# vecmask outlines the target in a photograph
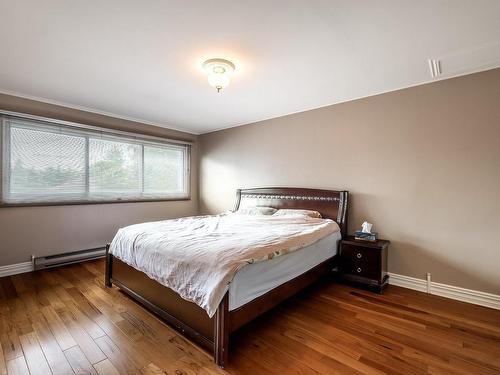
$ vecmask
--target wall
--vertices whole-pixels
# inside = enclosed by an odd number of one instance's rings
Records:
[[[47,255],[102,246],[110,241],[118,228],[127,225],[140,222],[194,215],[198,211],[197,136],[167,129],[90,113],[0,94],[0,109],[26,113],[69,121],[156,136],[194,141],[191,158],[192,162],[191,194],[193,199],[186,201],[130,203],[61,206],[27,207],[0,207],[0,266],[29,261],[32,254],[39,255]]]
[[[434,281],[482,291],[500,294],[500,246],[497,239],[500,226],[500,69],[433,83],[207,134],[200,136],[200,211],[213,213],[233,208],[235,188],[275,186],[307,187],[350,190],[351,196],[349,232],[355,231],[365,219],[374,223],[382,238],[390,239],[389,272],[422,278],[430,271]]]

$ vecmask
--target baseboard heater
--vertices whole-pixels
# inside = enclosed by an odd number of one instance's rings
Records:
[[[62,266],[105,257],[106,249],[105,247],[98,247],[100,248],[95,248],[70,252],[47,256],[37,257],[33,256],[32,258],[33,266],[34,270],[37,270]]]

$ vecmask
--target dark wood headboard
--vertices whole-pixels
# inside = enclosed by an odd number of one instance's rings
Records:
[[[301,188],[272,187],[266,188],[238,189],[235,210],[246,207],[264,206],[279,209],[283,208],[316,210],[321,213],[322,217],[336,221],[341,229],[341,233],[344,238],[347,234],[347,219],[348,197],[348,191],[341,191]]]

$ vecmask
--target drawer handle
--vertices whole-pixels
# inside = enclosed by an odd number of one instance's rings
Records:
[[[361,253],[357,253],[357,255],[356,255],[358,259],[361,259],[362,258],[362,254]]]
[[[358,267],[356,271],[359,273],[361,273],[362,269]]]

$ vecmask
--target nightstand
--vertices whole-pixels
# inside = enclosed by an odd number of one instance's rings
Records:
[[[341,241],[340,250],[340,258],[338,275],[340,279],[360,285],[377,292],[381,294],[388,283],[389,277],[387,274],[387,267],[388,249],[390,242],[386,240],[378,240],[374,242],[360,240],[356,240],[353,236],[348,236]]]

